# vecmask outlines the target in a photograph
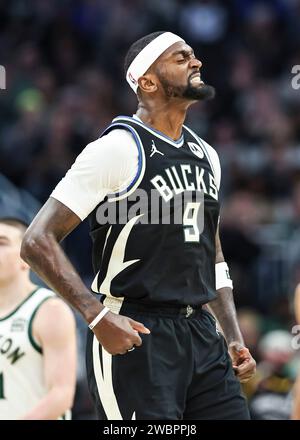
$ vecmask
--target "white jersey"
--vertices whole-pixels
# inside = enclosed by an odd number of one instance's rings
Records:
[[[40,401],[47,392],[44,378],[42,349],[34,339],[32,333],[32,328],[33,320],[39,307],[48,299],[56,296],[52,291],[45,288],[38,287],[12,312],[7,316],[0,318],[0,419],[5,420],[16,419],[28,412]]]

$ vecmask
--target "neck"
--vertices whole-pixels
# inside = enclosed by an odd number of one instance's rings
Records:
[[[26,278],[23,274],[21,276],[15,279],[4,284],[0,284],[0,311],[1,315],[5,315],[14,309],[20,303],[33,291],[36,286],[32,283],[27,274]]]
[[[136,115],[146,124],[150,126],[163,133],[172,139],[176,140],[181,137],[182,131],[182,126],[184,122],[186,117],[186,113],[188,108],[191,103],[187,104],[181,104],[181,106],[177,103],[171,106],[170,103],[163,103],[159,104],[151,102],[144,103],[140,102],[137,110]]]

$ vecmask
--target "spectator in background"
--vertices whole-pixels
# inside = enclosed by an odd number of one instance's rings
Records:
[[[240,308],[238,312],[238,319],[241,331],[246,345],[249,349],[255,358],[255,359],[259,359],[258,346],[262,331],[262,316],[253,309]]]
[[[300,420],[300,373],[299,371],[295,384],[293,392],[293,400],[292,413],[291,418],[294,420]],[[296,320],[299,325],[300,323],[300,284],[298,284],[295,291],[294,305],[295,311]],[[299,331],[296,333],[299,334]]]
[[[256,384],[256,389],[251,398],[249,404],[250,411],[252,419],[259,420],[285,420],[290,418],[292,409],[292,395],[291,393],[294,382],[294,378],[289,374],[288,366],[294,358],[294,351],[292,348],[292,337],[290,333],[284,330],[275,330],[266,334],[261,340],[259,344],[260,360],[257,367]]]
[[[262,213],[259,205],[251,193],[246,191],[234,193],[231,197],[221,213],[222,223],[221,232],[224,254],[230,263],[231,270],[233,274],[233,278],[237,281],[239,287],[236,290],[236,301],[239,306],[254,305],[256,293],[255,277],[253,275],[253,266],[260,253],[260,248],[255,239],[256,235],[256,226]]]

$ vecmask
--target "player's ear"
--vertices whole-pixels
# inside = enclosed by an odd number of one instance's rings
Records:
[[[155,92],[158,88],[157,83],[157,79],[155,75],[156,74],[148,73],[139,78],[138,81],[139,88],[144,92],[149,93]]]
[[[30,267],[20,256],[20,266],[22,271],[26,271],[30,269]]]

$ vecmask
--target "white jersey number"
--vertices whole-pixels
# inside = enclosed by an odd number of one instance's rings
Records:
[[[198,225],[198,214],[200,206],[200,202],[188,202],[184,211],[183,218],[183,224],[184,236],[185,242],[199,242],[200,240],[200,233]]]

